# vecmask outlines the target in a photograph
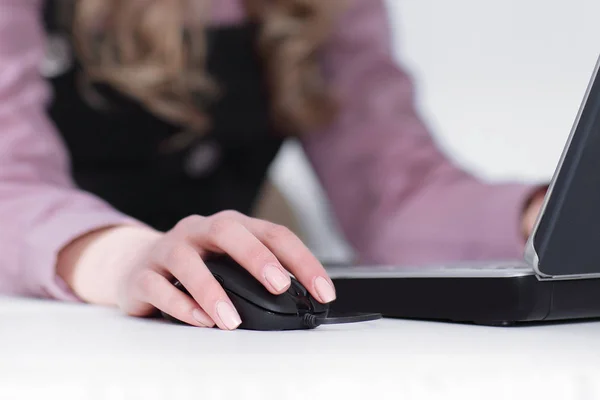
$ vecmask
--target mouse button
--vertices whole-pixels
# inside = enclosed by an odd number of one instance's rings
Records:
[[[226,258],[218,258],[220,259],[207,260],[206,264],[208,268],[223,288],[238,292],[255,292],[265,290],[261,283],[244,268]]]
[[[329,308],[330,308],[329,304],[323,304],[321,303],[313,297],[309,295],[309,299],[313,309],[312,311],[315,313],[319,313],[328,312]]]
[[[211,259],[206,261],[206,265],[213,275],[219,276],[221,286],[227,291],[232,292],[259,307],[273,312],[287,314],[297,314],[297,308],[293,299],[289,296],[271,294],[251,273],[231,259],[226,257],[220,257]]]
[[[263,331],[277,331],[295,329],[305,329],[302,318],[298,318],[294,315],[274,312],[264,309],[231,292],[227,292],[234,306],[238,312],[242,321],[239,327],[241,329]]]
[[[292,297],[284,294],[280,295],[275,295],[270,292],[258,281],[252,275],[248,274],[248,277],[239,280],[228,277],[222,285],[225,290],[229,293],[233,293],[248,302],[267,311],[283,314],[297,314],[297,307]]]
[[[285,315],[297,315],[298,313],[296,304],[291,296],[281,295],[273,295],[264,288],[262,290],[253,292],[245,290],[237,291],[226,290],[226,292],[234,304],[236,308],[238,307],[234,300],[234,297],[239,302],[241,302],[243,308],[248,309],[246,312],[251,312],[257,315],[260,314],[264,317],[268,314]]]
[[[245,274],[249,274],[245,269],[232,263],[228,258],[221,258],[209,259],[205,261],[206,266],[211,272],[214,276],[218,276],[221,281],[227,281],[231,278],[243,279]]]

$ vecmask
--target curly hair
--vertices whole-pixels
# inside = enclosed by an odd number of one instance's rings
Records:
[[[218,92],[218,88],[205,71],[206,51],[204,28],[210,22],[211,0],[58,0],[69,5],[69,19],[79,60],[83,67],[87,81],[105,83],[136,100],[149,111],[162,118],[197,133],[206,132],[211,122],[203,111],[201,99],[213,98]],[[273,120],[277,127],[289,134],[300,134],[328,122],[335,111],[335,101],[323,81],[318,61],[318,51],[328,38],[335,18],[345,0],[242,0],[249,19],[258,24],[260,31],[256,44],[256,50],[262,59],[270,92]]]

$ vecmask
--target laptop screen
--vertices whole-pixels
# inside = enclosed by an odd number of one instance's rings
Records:
[[[600,76],[598,72],[600,65],[599,59],[583,102],[555,173],[535,228],[529,241],[526,253],[527,260],[540,275],[548,277],[565,278],[576,278],[600,275]]]

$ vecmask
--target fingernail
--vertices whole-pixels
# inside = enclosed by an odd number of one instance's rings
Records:
[[[274,289],[278,292],[282,291],[291,284],[291,281],[289,275],[284,274],[278,266],[270,265],[265,268],[265,272],[264,274],[265,278]]]
[[[330,285],[328,281],[322,277],[317,277],[315,280],[315,288],[319,296],[323,302],[327,303],[331,302],[336,299],[335,289]]]
[[[237,328],[242,322],[240,317],[236,310],[227,302],[222,301],[217,304],[217,313],[222,322],[228,329],[232,330]]]
[[[205,327],[209,327],[213,325],[213,322],[208,320],[206,316],[199,310],[195,308],[192,312],[192,314],[193,318],[200,324]]]

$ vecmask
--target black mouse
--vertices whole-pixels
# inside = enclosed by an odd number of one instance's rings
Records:
[[[266,331],[294,330],[316,328],[315,320],[326,318],[329,312],[329,305],[318,302],[306,289],[302,284],[292,277],[289,289],[280,295],[275,295],[271,293],[253,276],[236,262],[227,256],[206,260],[206,265],[225,290],[241,318],[242,322],[238,329]],[[181,283],[176,281],[174,285],[188,295],[190,294]],[[162,316],[172,321],[179,321],[166,314],[162,312]]]

